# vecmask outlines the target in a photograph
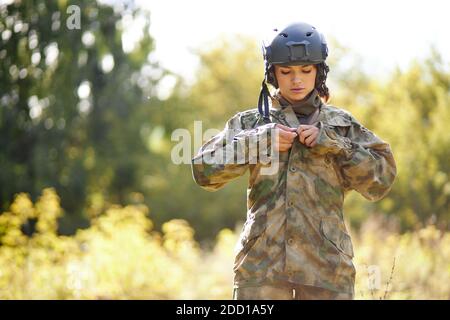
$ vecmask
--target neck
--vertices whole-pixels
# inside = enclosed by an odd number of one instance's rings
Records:
[[[302,115],[308,115],[314,112],[318,108],[319,108],[322,103],[322,101],[316,89],[312,90],[304,99],[297,101],[292,102],[284,97],[279,92],[277,95],[279,102],[283,106],[291,105],[295,113]]]

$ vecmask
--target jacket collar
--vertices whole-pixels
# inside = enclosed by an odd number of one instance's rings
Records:
[[[308,117],[313,113],[322,105],[322,101],[318,94],[317,90],[315,88],[306,98],[300,101],[293,104],[289,102],[277,91],[275,95],[271,97],[272,103],[272,107],[276,109],[278,115],[285,114],[281,117],[285,118],[286,122],[292,127],[298,127],[300,123],[297,116]]]

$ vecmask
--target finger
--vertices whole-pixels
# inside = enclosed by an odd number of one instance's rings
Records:
[[[292,143],[286,142],[281,142],[277,145],[285,147],[288,146],[286,147],[291,147],[292,145]]]
[[[285,131],[290,131],[288,132],[295,131],[296,131],[296,128],[292,128],[281,124],[276,124],[276,128],[277,127]]]
[[[283,152],[288,150],[288,148],[286,147],[278,146],[275,150],[278,152]]]
[[[312,126],[308,128],[307,128],[302,131],[303,134],[307,134],[305,135],[308,136],[317,131],[317,128],[316,128]]]
[[[306,144],[307,143],[307,139],[313,135],[315,133],[311,132],[304,132],[306,131],[302,132],[301,137],[301,139],[300,139],[302,143]]]
[[[289,141],[289,142],[293,142],[294,138],[298,135],[294,132],[289,132],[281,130],[280,129],[279,134],[280,140]]]
[[[291,144],[294,142],[286,139],[281,138],[283,137],[278,137],[280,138],[276,140],[275,143],[278,144]]]
[[[292,143],[288,142],[280,142],[279,146],[280,145],[287,146],[292,146]]]
[[[310,136],[305,139],[305,142],[307,146],[312,146],[312,144],[317,138],[317,134],[315,131],[314,133],[310,135]]]
[[[287,138],[293,136],[297,135],[296,134],[295,132],[286,131],[281,129],[278,131],[278,135],[283,138]]]
[[[300,134],[300,140],[302,143],[306,143],[306,139],[312,135],[317,134],[317,130],[315,128],[311,128],[304,131]]]
[[[279,144],[278,146],[278,150],[281,151],[285,151],[289,150],[292,146],[292,144]]]
[[[294,143],[294,140],[296,136],[292,136],[294,137],[281,138],[280,141],[281,143],[290,144]]]
[[[308,133],[305,131],[301,132],[301,133],[299,137],[301,143],[304,144],[305,144],[305,139],[310,136],[310,133]]]
[[[311,128],[312,127],[314,126],[308,125],[300,125],[297,130],[297,133],[300,134],[304,131]]]
[[[290,151],[288,150],[292,147],[290,146],[283,146],[285,147],[280,147],[279,150],[279,152],[283,152]]]

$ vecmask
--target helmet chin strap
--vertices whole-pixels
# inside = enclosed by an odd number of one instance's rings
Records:
[[[258,101],[258,109],[259,113],[263,118],[264,123],[271,123],[269,111],[269,100],[268,98],[270,95],[267,85],[265,81],[265,77],[261,85],[261,89]],[[266,76],[267,74],[267,69],[266,71]]]

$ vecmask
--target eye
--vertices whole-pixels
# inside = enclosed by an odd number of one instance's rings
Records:
[[[285,75],[289,74],[289,71],[281,71],[281,73]]]
[[[302,72],[307,74],[311,72],[313,70],[310,69],[308,70],[302,70],[304,71]]]

